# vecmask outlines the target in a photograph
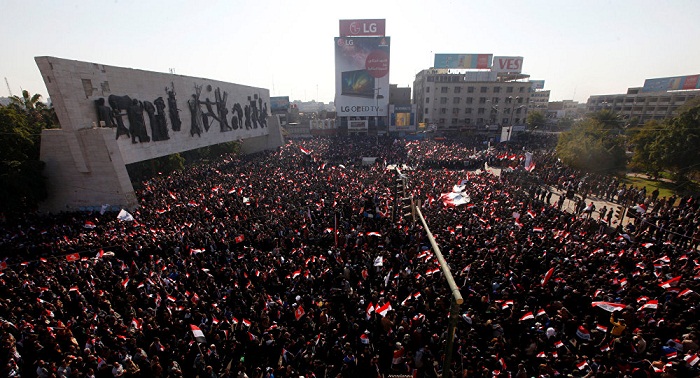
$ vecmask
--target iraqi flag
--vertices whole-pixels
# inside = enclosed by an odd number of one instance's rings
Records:
[[[646,309],[657,309],[658,307],[658,300],[652,300],[650,301],[649,301],[640,307],[638,310],[639,311]]]
[[[300,146],[300,148],[299,146],[301,152],[307,155],[310,155],[312,152],[311,151],[304,148]]]
[[[678,293],[678,297],[686,296],[687,295],[693,293],[693,290],[687,288]]]
[[[375,307],[372,302],[370,302],[366,310],[366,315],[368,320],[370,318],[372,313],[375,312]]]
[[[539,352],[536,357],[539,358],[545,358],[547,357],[545,353],[543,352]]]
[[[392,308],[390,302],[386,302],[384,305],[378,308],[376,308],[376,313],[381,314],[379,315],[386,316],[387,312],[393,309]]]
[[[194,337],[197,342],[202,344],[206,343],[206,339],[203,333],[200,328],[194,325],[190,325],[191,330]]]
[[[594,307],[598,307],[604,310],[609,312],[622,311],[622,310],[627,307],[625,305],[611,302],[604,302],[601,301],[597,302],[592,302],[592,306]]]
[[[461,193],[456,193],[452,192],[450,193],[446,193],[442,194],[440,198],[444,205],[450,207],[454,207],[466,204],[470,202],[471,200],[469,196],[465,194]]]
[[[83,227],[86,229],[92,229],[96,228],[96,225],[91,221],[86,221]]]
[[[700,360],[700,358],[697,353],[696,354],[690,355],[685,356],[684,359],[690,366],[695,366]]]
[[[541,309],[537,311],[536,316],[536,317],[543,316],[547,315],[545,310],[543,309]]]
[[[581,326],[579,326],[576,332],[576,335],[580,338],[584,340],[591,340],[590,333],[585,327]]]
[[[80,260],[80,256],[79,253],[74,253],[66,255],[66,260],[70,262],[76,261]]]
[[[522,316],[519,320],[522,321],[533,319],[534,319],[534,316],[532,312],[528,312]]]
[[[644,204],[639,204],[633,207],[633,209],[637,212],[641,214],[643,214],[646,212],[647,208],[648,207]]]
[[[543,279],[541,282],[541,286],[545,286],[550,279],[554,271],[554,267],[553,267],[548,270]]]
[[[661,283],[659,286],[666,289],[670,288],[673,284],[677,284],[680,281],[681,277],[682,276],[677,276],[667,281]]]
[[[564,345],[562,341],[556,341],[554,344],[555,347],[558,348],[564,347]]]
[[[580,370],[582,370],[589,366],[585,360],[576,364],[576,367]]]
[[[597,324],[596,326],[596,330],[601,331],[599,332],[607,333],[608,329],[608,328],[600,324]]]
[[[299,320],[304,316],[305,312],[305,311],[302,306],[298,306],[294,312],[295,319],[298,320]]]

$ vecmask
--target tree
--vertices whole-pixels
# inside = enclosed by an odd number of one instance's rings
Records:
[[[45,164],[39,160],[39,138],[34,132],[30,123],[29,115],[19,107],[11,105],[6,107],[0,106],[0,145],[4,146],[0,150],[0,199],[0,212],[10,215],[18,214],[36,209],[38,203],[46,198],[47,193],[45,179],[41,174]]]
[[[561,134],[556,148],[557,155],[565,164],[585,171],[598,173],[615,171],[624,169],[626,165],[626,159],[624,147],[624,138],[612,132],[605,126],[593,118],[589,118],[578,123],[569,131]]]
[[[675,180],[680,183],[688,181],[691,175],[700,172],[700,155],[697,148],[700,143],[700,104],[683,111],[676,117],[670,120],[663,132],[658,135],[651,147],[654,152],[653,156],[659,159],[662,167],[669,170],[673,173]]]
[[[605,130],[613,130],[618,132],[622,130],[623,123],[619,115],[611,110],[605,109],[594,113],[589,116],[591,118],[601,125]]]
[[[634,128],[628,131],[633,149],[633,155],[631,161],[631,168],[650,173],[654,176],[658,176],[659,172],[664,169],[661,165],[662,160],[658,153],[660,152],[656,146],[656,141],[663,132],[666,127],[665,123],[654,120],[646,123],[640,128]]]
[[[527,113],[526,124],[532,128],[537,128],[542,126],[546,124],[546,118],[545,114],[540,111],[537,110]]]

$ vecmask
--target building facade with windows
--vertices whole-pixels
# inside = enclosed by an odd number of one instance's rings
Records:
[[[530,93],[530,99],[528,105],[528,112],[536,111],[540,111],[545,116],[548,108],[550,96],[550,90],[537,90]]]
[[[501,73],[489,71],[473,71],[453,73],[446,69],[424,69],[416,75],[413,87],[413,98],[416,108],[418,122],[429,126],[435,131],[448,133],[463,130],[496,130],[504,126],[521,125],[525,123],[531,94],[531,86],[528,75],[517,73]]]
[[[595,112],[608,109],[616,113],[630,126],[641,125],[652,120],[662,120],[676,116],[679,108],[687,102],[700,96],[700,75],[691,75],[676,77],[646,79],[643,87],[628,88],[627,93],[623,94],[597,95],[590,96],[586,105],[587,112]]]

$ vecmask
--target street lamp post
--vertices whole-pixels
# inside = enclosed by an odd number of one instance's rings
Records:
[[[375,89],[376,109],[375,127],[377,131],[377,136],[379,132],[379,100],[384,98],[384,96],[378,93],[383,88],[379,87]]]

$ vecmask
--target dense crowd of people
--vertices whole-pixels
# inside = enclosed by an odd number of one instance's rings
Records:
[[[639,377],[698,377],[700,256],[698,250],[700,200],[688,195],[679,202],[638,194],[642,190],[622,186],[613,177],[586,175],[561,165],[549,151],[535,151],[530,169],[524,169],[526,144],[493,148],[474,142],[405,141],[379,138],[323,138],[288,143],[273,152],[226,158],[146,181],[137,193],[141,207],[132,211],[133,221],[118,220],[116,213],[69,213],[29,216],[0,225],[0,312],[3,376],[20,377],[382,377],[401,374],[432,378],[443,374],[449,317],[458,315],[451,369],[457,377],[553,377],[560,376]],[[613,225],[605,218],[563,211],[551,195],[572,186],[585,195],[624,197],[634,191],[634,203],[644,207],[629,226]],[[406,191],[422,202],[422,212],[465,299],[459,314],[450,314],[451,294],[422,226],[396,209],[402,194],[397,179],[407,180]],[[456,206],[449,205],[450,191],[467,200]],[[374,165],[361,157],[377,157]],[[400,172],[389,166],[407,167]]]

